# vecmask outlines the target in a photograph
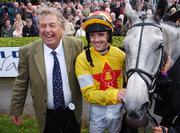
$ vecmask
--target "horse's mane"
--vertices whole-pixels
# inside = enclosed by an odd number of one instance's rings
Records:
[[[175,59],[176,61],[178,57],[180,52],[180,45],[178,45],[180,40],[180,26],[178,27],[174,24],[176,23],[170,22],[161,22],[161,26],[163,30],[163,33],[165,41],[165,46],[169,52],[168,52],[171,56],[172,60],[173,58],[172,63],[173,66]]]
[[[165,22],[167,21],[162,21],[160,25],[161,25],[162,28],[163,26],[164,30],[165,28],[168,33],[169,34],[173,35],[172,34],[175,36],[179,36],[180,32],[180,26],[178,26],[174,23],[169,21]]]
[[[171,21],[164,21],[160,22],[163,23],[163,24],[172,26],[178,28],[180,27],[180,25],[178,25],[175,23]]]

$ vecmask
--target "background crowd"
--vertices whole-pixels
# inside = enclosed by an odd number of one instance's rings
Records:
[[[37,17],[38,9],[42,7],[53,7],[58,9],[63,15],[66,21],[65,28],[65,35],[76,36],[85,36],[85,32],[82,28],[82,24],[86,19],[89,14],[95,11],[101,10],[109,13],[113,21],[113,25],[114,31],[113,35],[116,36],[125,35],[128,28],[129,24],[124,13],[125,4],[124,0],[110,1],[112,0],[101,1],[103,0],[97,1],[98,0],[93,1],[87,0],[81,4],[80,2],[74,3],[69,1],[65,3],[57,2],[50,2],[50,1],[43,3],[43,2],[37,5],[32,5],[32,3],[15,2],[7,3],[0,3],[0,33],[1,31],[0,37],[21,37],[34,36],[38,36]],[[135,2],[135,0],[130,0],[132,5],[137,14],[145,13],[148,14],[152,14],[156,6],[157,1],[140,0],[139,2]],[[163,20],[168,20],[168,17],[179,10],[179,5],[180,1],[173,0],[169,0],[169,8]],[[177,20],[177,24],[179,26],[180,20]]]

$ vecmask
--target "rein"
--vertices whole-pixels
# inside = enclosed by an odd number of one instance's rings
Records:
[[[141,69],[138,67],[139,63],[140,53],[142,42],[143,33],[145,25],[146,26],[153,26],[158,28],[162,31],[161,27],[158,25],[154,23],[146,22],[145,21],[146,17],[147,16],[143,15],[139,17],[143,20],[142,21],[141,23],[134,24],[130,29],[134,28],[135,27],[141,27],[141,31],[139,41],[139,43],[137,57],[135,68],[132,68],[127,71],[127,79],[128,79],[135,73],[136,73],[143,79],[147,86],[149,95],[149,97],[152,105],[152,99],[153,95],[152,97],[155,87],[157,78],[159,74],[161,66],[162,66],[164,51],[163,49],[164,47],[163,42],[160,44],[157,50],[161,50],[161,56],[160,63],[158,68],[159,68],[156,74],[154,75],[151,74],[142,69]],[[158,126],[158,122],[157,121],[149,112],[148,110],[147,115],[149,116],[147,116],[149,121],[153,124],[157,126]],[[151,83],[151,85],[148,81],[147,77],[152,81]]]

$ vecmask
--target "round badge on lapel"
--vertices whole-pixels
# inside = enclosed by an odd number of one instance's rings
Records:
[[[75,105],[73,103],[69,103],[68,106],[69,109],[71,110],[75,110]]]

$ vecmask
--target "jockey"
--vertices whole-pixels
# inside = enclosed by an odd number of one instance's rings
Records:
[[[102,133],[106,129],[108,129],[110,133],[118,133],[121,129],[122,118],[123,114],[122,105],[122,99],[125,95],[125,89],[123,89],[123,73],[125,66],[125,53],[119,49],[113,46],[110,46],[110,43],[112,43],[112,31],[113,33],[112,21],[109,15],[101,11],[97,11],[89,15],[83,26],[86,33],[86,38],[88,42],[87,49],[82,52],[77,58],[75,68],[76,73],[83,97],[90,105],[90,133]],[[89,47],[91,43],[92,47]]]

